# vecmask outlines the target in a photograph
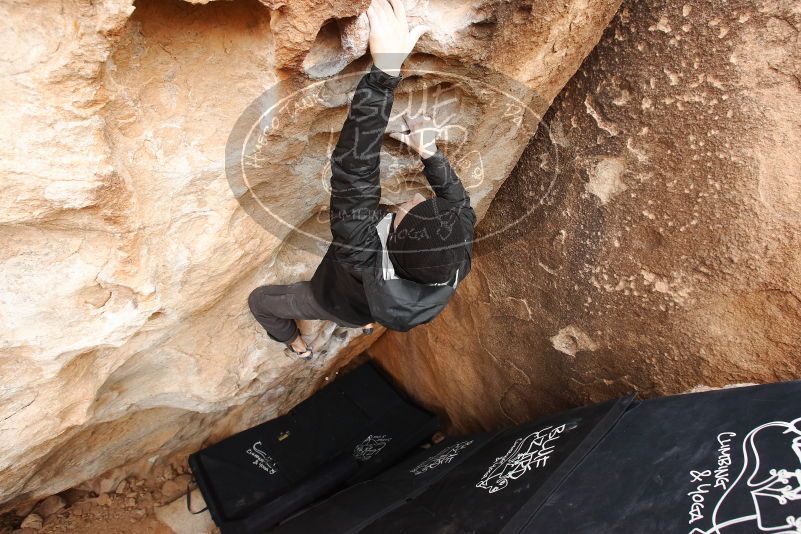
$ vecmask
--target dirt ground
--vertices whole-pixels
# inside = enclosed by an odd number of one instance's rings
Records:
[[[76,489],[68,490],[38,503],[34,506],[21,507],[14,511],[0,516],[0,534],[90,534],[173,534],[173,530],[156,517],[156,509],[184,496],[191,477],[185,466],[169,467],[158,469],[149,479],[128,478],[118,482],[112,491],[104,492]],[[214,534],[220,533],[215,529]]]

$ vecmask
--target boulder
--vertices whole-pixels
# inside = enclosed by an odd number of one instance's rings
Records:
[[[37,514],[31,513],[22,521],[21,526],[22,529],[27,529],[40,530],[43,525],[43,519]]]
[[[481,224],[473,270],[442,317],[406,335],[386,334],[370,351],[417,399],[448,414],[459,429],[496,427],[547,413],[636,391],[647,397],[745,383],[758,383],[801,378],[801,158],[801,13],[793,0],[758,2],[735,0],[724,5],[706,0],[689,3],[649,0],[625,3],[597,47],[559,95]]]
[[[358,17],[368,3],[331,0],[205,2],[108,0],[68,2],[14,2],[4,8],[2,45],[10,54],[2,64],[3,101],[0,152],[3,187],[0,193],[0,311],[3,387],[0,393],[0,504],[10,507],[60,491],[120,466],[146,459],[152,463],[279,415],[299,402],[378,336],[362,340],[357,330],[333,337],[331,324],[303,324],[304,334],[327,353],[311,363],[290,361],[250,317],[246,295],[259,284],[292,282],[310,277],[326,246],[326,163],[359,71],[367,68],[364,21]],[[484,212],[526,145],[536,120],[590,51],[616,9],[619,0],[522,1],[476,0],[465,2],[407,0],[411,22],[432,24],[407,63],[406,78],[398,90],[398,110],[436,105],[437,118],[450,131],[443,145],[468,184],[479,214]],[[388,141],[383,172],[386,203],[403,201],[421,184],[420,163]],[[230,176],[237,160],[237,126],[246,112],[254,112],[260,151],[242,154],[255,164],[245,188]]]
[[[58,512],[66,506],[66,502],[60,495],[51,495],[38,504],[34,510],[36,514],[45,519]]]

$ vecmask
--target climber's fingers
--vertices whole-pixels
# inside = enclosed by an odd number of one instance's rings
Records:
[[[394,16],[392,9],[386,0],[372,0],[370,8],[372,8],[374,13],[374,17],[377,23],[381,23],[385,24],[389,22]]]
[[[370,25],[371,31],[376,31],[376,29],[380,27],[380,13],[378,7],[377,8],[378,1],[374,0],[370,5],[367,10],[367,14]]]
[[[394,15],[399,22],[406,23],[406,14],[404,5],[403,0],[389,0],[393,11],[394,11]]]
[[[366,12],[368,18],[369,24],[371,31],[375,28],[376,23],[375,22],[375,10],[372,3],[371,3]]]

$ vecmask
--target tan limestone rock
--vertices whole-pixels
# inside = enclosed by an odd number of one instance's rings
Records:
[[[52,494],[131,462],[163,458],[281,414],[308,395],[374,339],[317,322],[302,325],[307,338],[327,354],[308,364],[287,359],[251,318],[245,300],[256,285],[298,281],[312,275],[326,238],[326,160],[344,117],[352,84],[335,77],[366,68],[364,21],[357,16],[367,3],[334,0],[189,2],[148,0],[38,1],[14,0],[3,5],[2,124],[0,131],[0,373],[0,502],[10,506]],[[443,144],[467,182],[479,213],[484,212],[532,133],[519,118],[526,104],[534,115],[543,112],[595,43],[617,7],[617,0],[553,2],[408,0],[412,22],[432,25],[407,63],[407,78],[398,90],[398,107],[439,100],[441,117],[452,132]],[[226,142],[247,106],[274,103],[256,100],[271,87],[294,96],[314,82],[320,97],[291,112],[281,111],[251,189],[288,222],[260,222],[250,216],[244,190],[232,188],[226,174]],[[403,200],[420,180],[419,163],[388,142],[384,173],[387,203]]]

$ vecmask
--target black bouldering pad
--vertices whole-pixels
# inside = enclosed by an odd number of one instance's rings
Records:
[[[788,382],[667,397],[641,402],[625,414],[614,430],[588,455],[539,511],[529,519],[525,532],[568,532],[572,533],[625,532],[629,533],[680,532],[694,534],[801,533],[801,382]]]
[[[386,534],[405,533],[477,533],[496,534],[504,529],[510,532],[517,531],[542,504],[559,483],[614,425],[632,400],[628,398],[580,408],[506,430],[498,435],[452,470],[441,480],[435,483],[418,497],[386,514],[364,528],[361,532]]]
[[[423,493],[430,485],[441,479],[484,446],[495,434],[489,433],[459,438],[449,438],[438,444],[422,450],[373,479],[345,489],[278,526],[273,532],[277,534],[306,534],[335,532],[345,534],[358,532],[379,517]]]
[[[394,389],[378,370],[368,364],[344,374],[285,415],[237,434],[190,456],[190,465],[214,520],[224,532],[249,532],[249,525],[270,526],[310,502],[346,485],[371,477],[427,440],[439,427],[436,416],[416,406]],[[254,512],[270,518],[269,522],[250,517]]]

